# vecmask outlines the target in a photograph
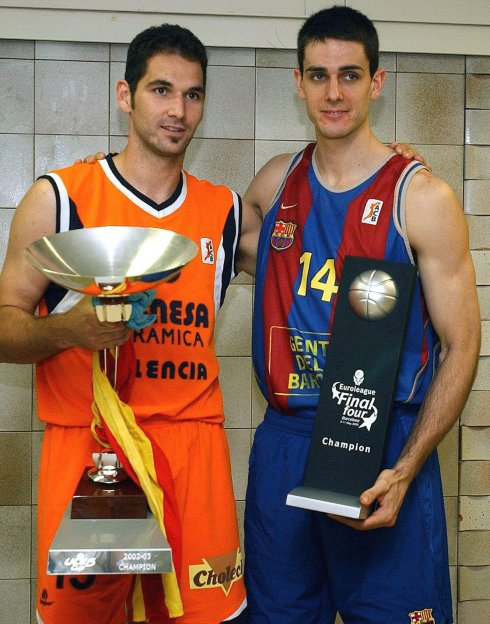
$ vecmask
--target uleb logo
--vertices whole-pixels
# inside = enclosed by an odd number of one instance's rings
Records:
[[[211,589],[220,587],[226,595],[228,595],[234,582],[237,581],[243,577],[243,560],[240,548],[235,551],[213,557],[202,558],[202,564],[192,565],[189,566],[189,580],[191,589]]]

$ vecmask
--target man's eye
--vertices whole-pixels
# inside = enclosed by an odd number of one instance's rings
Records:
[[[201,96],[198,92],[191,92],[188,94],[188,98],[192,100],[199,100]]]
[[[312,80],[317,81],[323,80],[325,78],[325,74],[323,73],[316,73],[311,75]]]
[[[154,91],[156,93],[161,95],[166,93],[167,91],[166,87],[157,87]]]
[[[354,81],[358,79],[358,75],[355,73],[348,73],[344,75],[344,78],[349,81]]]

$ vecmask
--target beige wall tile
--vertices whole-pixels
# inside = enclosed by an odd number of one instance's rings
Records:
[[[31,510],[30,506],[0,506],[0,525],[2,528],[2,538],[0,541],[0,579],[29,579],[30,567]]]
[[[459,533],[458,548],[458,560],[460,565],[471,566],[477,566],[490,565],[490,540],[487,533],[483,531],[462,531]]]
[[[17,579],[13,580],[0,580],[0,613],[5,614],[3,621],[7,624],[27,624],[30,620],[30,583],[28,579]]]
[[[0,207],[5,208],[16,207],[32,183],[33,179],[33,136],[26,134],[0,134],[0,170],[2,173],[2,183],[0,186]]]
[[[490,321],[482,321],[481,325],[482,329],[481,347],[480,354],[483,355],[490,355]]]
[[[472,426],[476,427],[481,426],[490,426],[490,391],[477,391],[473,390],[469,396],[461,418],[461,423],[468,426]]]
[[[469,74],[466,78],[466,104],[467,108],[486,109],[490,109],[490,74]]]
[[[75,160],[100,151],[107,153],[109,145],[108,146],[108,137],[98,136],[55,135],[37,135],[35,139],[35,174],[36,178],[52,170],[72,165]]]
[[[461,426],[461,460],[490,460],[490,427],[475,427]]]
[[[245,501],[238,500],[236,502],[236,506],[238,523],[240,539],[240,544],[244,553],[244,519],[245,505]]]
[[[380,98],[372,103],[370,111],[370,120],[372,129],[375,135],[383,142],[388,143],[394,141],[396,136],[395,129],[396,88],[396,74],[388,72],[386,78]],[[404,140],[402,136],[400,140]]]
[[[256,49],[256,67],[277,68],[294,68],[298,66],[296,51],[294,50],[280,49]]]
[[[444,495],[447,496],[457,496],[458,492],[458,465],[459,443],[459,431],[458,427],[453,427],[448,433],[438,448],[438,452],[441,468],[441,473]]]
[[[4,209],[0,208],[0,268],[2,267],[4,262],[8,241],[12,219],[14,215],[15,210],[6,208]]]
[[[450,74],[453,73],[464,74],[465,70],[465,57],[461,55],[425,54],[417,54],[397,53],[397,68],[398,72],[444,73]]]
[[[283,139],[302,141],[314,140],[315,135],[312,125],[306,115],[304,104],[298,96],[292,70],[286,69],[268,69],[258,68],[256,71],[257,75],[256,106],[256,130],[255,135],[256,139],[284,140]]]
[[[37,41],[35,44],[35,59],[86,61],[105,61],[109,60],[109,44],[105,43],[60,42],[56,41]]]
[[[0,92],[0,132],[7,133],[32,133],[34,129],[34,100],[32,96],[34,81],[34,62],[30,60],[2,59],[0,63],[0,80],[3,88]]]
[[[479,360],[478,368],[475,380],[473,384],[473,390],[490,390],[490,357],[484,356],[486,357],[480,357]]]
[[[463,175],[464,147],[457,145],[427,145],[419,144],[414,146],[418,152],[422,154],[431,167],[434,174],[447,182],[456,193],[461,202],[463,201]],[[399,137],[401,141],[404,137]]]
[[[31,441],[29,432],[2,432],[0,435],[0,474],[3,475],[0,481],[0,505],[31,505]]]
[[[126,136],[128,132],[128,115],[122,112],[117,104],[116,97],[116,85],[119,80],[124,79],[125,67],[125,62],[110,62],[109,87],[109,97],[110,101],[109,110],[109,131],[111,135],[121,135]]]
[[[458,586],[457,571],[457,566],[450,566],[449,569],[450,583],[452,599],[452,604],[453,614],[456,619],[457,615]],[[455,620],[455,624],[457,624],[457,620]]]
[[[490,179],[490,146],[468,146],[465,149],[465,178],[468,179],[482,179],[480,180]]]
[[[251,330],[252,308],[252,287],[245,285],[238,285],[232,284],[228,289],[223,307],[218,314],[216,336],[216,351],[219,356],[250,356],[251,352]]]
[[[37,577],[37,542],[38,544],[37,535],[37,512],[38,508],[37,505],[33,505],[31,509],[32,509],[31,529],[31,578],[36,579]]]
[[[399,73],[397,79],[397,90],[396,135],[405,141],[422,144],[460,144],[463,135],[464,101],[464,76],[449,74],[441,74]]]
[[[490,247],[490,216],[468,215],[467,220],[469,228],[470,240],[470,248],[474,250],[479,249],[488,250]]]
[[[254,376],[252,384],[252,426],[255,428],[263,421],[265,412],[267,405],[266,401],[259,389],[256,381]]]
[[[129,44],[123,43],[110,43],[110,60],[112,61],[125,63],[127,55]]]
[[[490,57],[486,56],[466,56],[466,69],[467,73],[482,74],[490,74]]]
[[[446,516],[449,558],[449,564],[453,566],[457,565],[458,559],[457,543],[458,543],[458,496],[445,496],[444,501]]]
[[[490,286],[481,286],[477,288],[477,292],[480,306],[480,310],[481,318],[485,320],[490,320]]]
[[[42,449],[43,431],[33,431],[31,435],[32,453],[31,469],[32,471],[32,479],[31,496],[33,504],[37,503],[39,469],[41,453]]]
[[[490,215],[490,180],[466,180],[464,184],[465,198],[464,205],[466,214],[482,215]]]
[[[220,367],[220,381],[223,394],[224,403],[225,423],[226,428],[251,428],[251,393],[250,389],[251,375],[251,361],[250,357],[228,357],[219,357]]]
[[[490,621],[490,601],[471,601],[460,603],[458,611],[458,620],[457,624],[482,624]]]
[[[109,64],[96,62],[54,61],[35,61],[35,79],[36,99],[35,116],[36,132],[46,134],[108,135],[108,92]]]
[[[251,445],[251,434],[249,429],[228,429],[227,434],[230,450],[235,498],[238,500],[244,500],[246,491],[248,474],[248,461]]]
[[[248,48],[234,48],[212,47],[207,47],[208,57],[208,66],[218,65],[241,66],[255,66],[255,50]]]
[[[490,145],[490,110],[466,110],[465,129],[465,144]]]
[[[475,266],[476,276],[476,281],[477,285],[490,285],[490,251],[483,250],[481,251],[473,251],[472,254],[473,262]]]
[[[31,427],[32,393],[32,373],[31,366],[25,365],[17,365],[0,363],[0,395],[2,398],[0,405],[0,431],[29,431]]]
[[[208,77],[206,89],[206,105],[203,119],[196,133],[197,137],[217,138],[254,139],[254,110],[255,88],[255,69],[248,67],[233,67],[221,66],[208,68]]]
[[[490,600],[490,566],[475,566],[473,567],[459,566],[459,589],[460,601],[473,600]]]
[[[5,40],[5,39],[0,41],[0,58],[9,58],[32,59],[34,58],[34,41]]]
[[[279,154],[289,153],[293,154],[301,150],[307,145],[308,141],[283,141],[263,140],[255,141],[255,170],[256,172],[273,157]]]
[[[464,461],[461,463],[460,486],[460,495],[481,496],[490,495],[490,461]]]
[[[223,184],[231,188],[241,195],[243,195],[254,175],[254,146],[252,140],[212,139],[204,139],[194,138],[190,145],[185,160],[185,168],[193,174],[202,179],[207,179],[216,184]]]
[[[397,54],[393,53],[385,52],[381,52],[379,60],[379,67],[384,69],[388,72],[396,72],[397,68]]]
[[[490,497],[486,496],[477,497],[471,496],[460,496],[460,516],[459,531],[490,531]]]

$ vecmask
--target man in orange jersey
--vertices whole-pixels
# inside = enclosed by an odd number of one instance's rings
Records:
[[[39,547],[37,618],[44,624],[122,624],[126,622],[209,624],[246,621],[246,597],[228,450],[223,425],[224,415],[213,336],[216,316],[230,282],[240,270],[253,272],[260,217],[230,189],[199,180],[182,169],[186,149],[202,118],[205,95],[207,58],[204,46],[190,31],[174,25],[164,25],[142,31],[129,46],[125,78],[116,84],[118,107],[130,117],[128,143],[122,151],[93,165],[77,164],[40,177],[26,194],[14,216],[5,264],[0,279],[0,361],[36,364],[38,415],[46,424],[40,468],[38,519]],[[90,431],[92,400],[92,352],[132,344],[136,360],[134,383],[128,401],[142,430],[163,449],[170,466],[182,530],[182,563],[177,573],[184,614],[172,609],[163,593],[146,590],[143,582],[136,585],[130,575],[59,577],[46,575],[48,549],[83,470],[98,446]],[[52,284],[26,262],[25,249],[36,239],[59,232],[106,225],[165,228],[195,240],[201,252],[174,282],[158,285],[151,312],[157,317],[154,325],[132,332],[124,322],[105,323],[98,320],[89,297],[80,297]]]

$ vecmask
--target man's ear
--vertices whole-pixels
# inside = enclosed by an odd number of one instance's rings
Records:
[[[302,74],[299,68],[295,68],[294,71],[294,76],[300,98],[304,100],[305,98],[303,86],[303,81]]]
[[[132,103],[131,94],[130,90],[129,85],[125,80],[119,80],[116,85],[116,100],[118,105],[120,109],[123,113],[129,113],[132,109]]]
[[[370,100],[376,100],[380,97],[383,85],[385,81],[386,77],[386,71],[383,69],[378,69],[375,73],[372,79],[371,84],[371,89]]]

